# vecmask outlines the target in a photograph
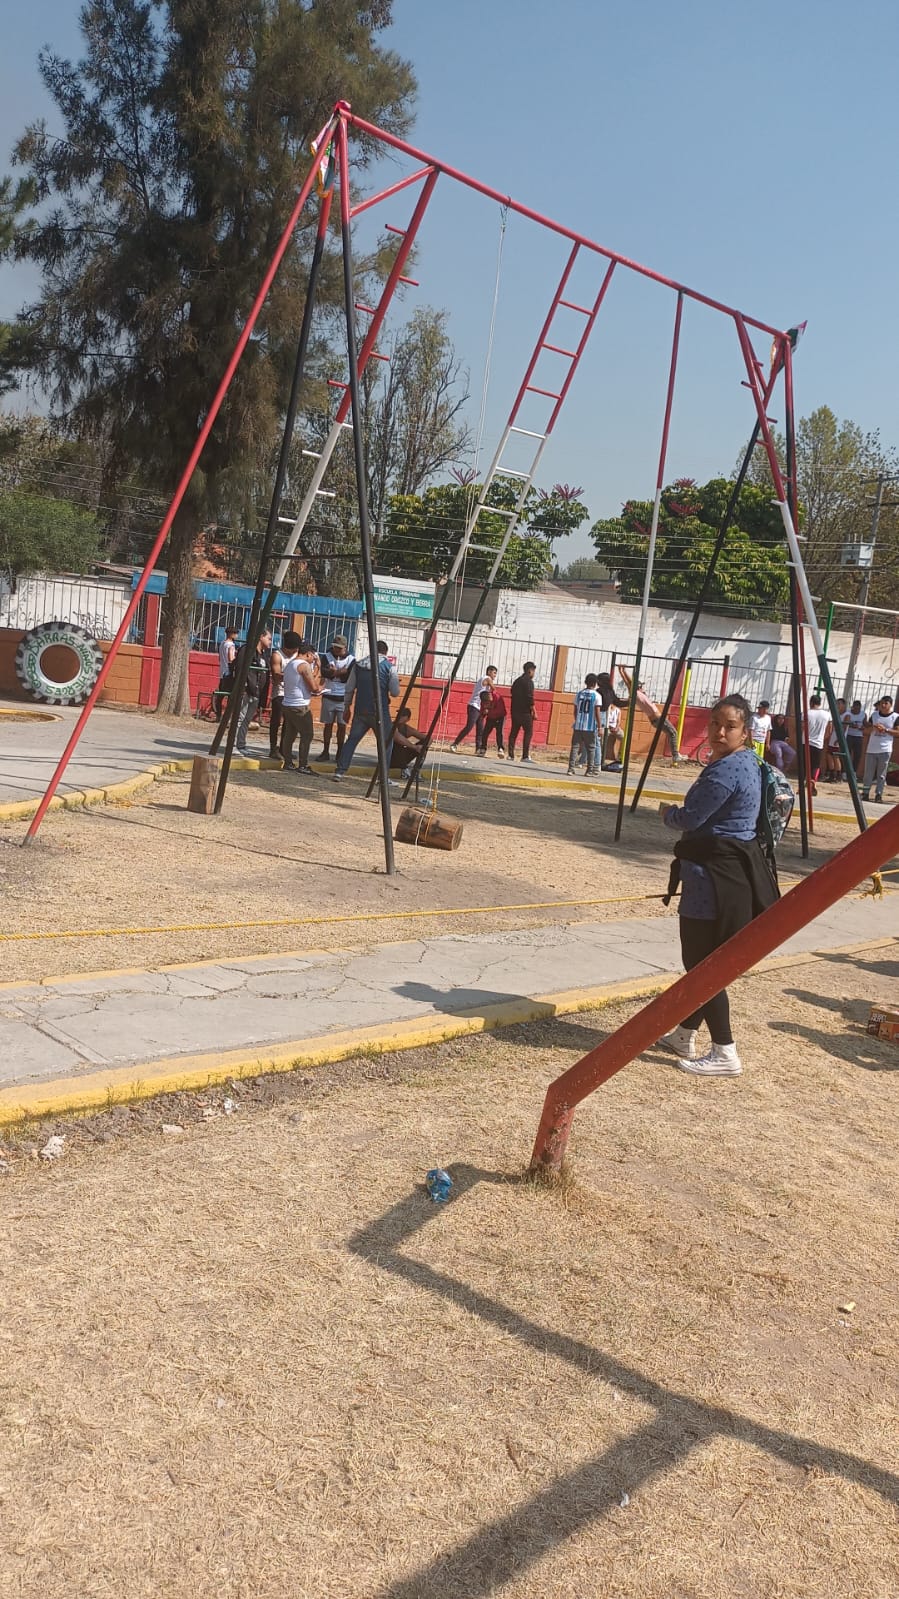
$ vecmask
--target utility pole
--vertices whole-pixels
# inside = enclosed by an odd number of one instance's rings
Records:
[[[864,626],[865,615],[873,574],[876,540],[885,484],[892,476],[881,471],[877,478],[877,491],[872,512],[872,523],[869,538],[869,559],[866,565],[859,595],[859,603],[862,607],[857,618],[843,692],[843,697],[850,703]]]

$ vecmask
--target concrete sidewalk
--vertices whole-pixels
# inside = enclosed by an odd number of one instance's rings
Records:
[[[123,1099],[354,1054],[363,1049],[399,1048],[511,1022],[586,1008],[625,993],[648,992],[665,984],[679,969],[677,918],[665,917],[454,936],[378,945],[362,955],[357,951],[309,951],[0,986],[0,1123],[32,1114]],[[899,896],[879,901],[849,897],[789,941],[774,959],[802,952],[845,949],[899,938]]]

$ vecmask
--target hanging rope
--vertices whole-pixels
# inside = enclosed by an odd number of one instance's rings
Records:
[[[479,466],[485,428],[495,339],[495,332],[502,277],[503,260],[508,214],[508,204],[501,207],[493,292],[488,331],[474,459],[475,476],[469,485],[465,513],[465,528],[470,523],[479,477]],[[432,812],[437,811],[443,752],[441,748],[430,767],[426,804]],[[453,627],[459,627],[461,604],[466,576],[468,553],[466,548],[454,598]],[[437,738],[441,746],[446,743],[451,695],[447,694],[438,726]]]

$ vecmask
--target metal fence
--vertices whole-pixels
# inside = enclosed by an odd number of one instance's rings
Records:
[[[488,636],[476,630],[464,653],[457,676],[466,681],[481,677],[489,665],[496,665],[500,684],[509,684],[520,675],[525,661],[532,661],[536,664],[535,685],[538,689],[550,689],[556,650],[555,643],[521,640],[492,633]],[[464,640],[466,629],[464,624],[449,623],[439,625],[435,646],[438,651],[451,651],[451,655],[435,655],[431,674],[439,679],[448,676],[456,653]]]
[[[0,628],[29,629],[43,622],[52,620],[70,622],[82,627],[97,639],[110,639],[115,636],[130,598],[130,586],[120,581],[94,578],[38,576],[19,580],[14,591],[0,592]]]

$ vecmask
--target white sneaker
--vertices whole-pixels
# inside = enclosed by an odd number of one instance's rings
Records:
[[[671,1032],[658,1040],[659,1046],[668,1050],[685,1060],[693,1060],[696,1056],[696,1045],[697,1031],[678,1024]]]
[[[699,1076],[734,1076],[742,1074],[742,1067],[734,1044],[725,1045],[713,1044],[703,1057],[688,1059],[680,1059],[677,1064],[679,1069]]]

